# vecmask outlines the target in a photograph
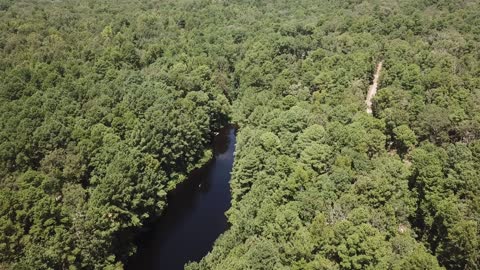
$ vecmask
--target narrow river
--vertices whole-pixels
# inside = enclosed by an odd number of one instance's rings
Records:
[[[127,269],[135,270],[152,269],[178,270],[183,269],[185,263],[192,261],[198,261],[209,252],[218,236],[227,229],[227,221],[224,213],[230,206],[231,196],[229,182],[233,163],[236,138],[234,127],[224,127],[214,139],[213,144],[214,158],[205,166],[192,172],[188,179],[177,186],[168,196],[168,206],[162,216],[155,222],[139,237],[137,254],[131,258],[127,265]]]

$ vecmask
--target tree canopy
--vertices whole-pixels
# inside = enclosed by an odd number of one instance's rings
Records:
[[[476,269],[480,268],[480,19],[479,1],[382,0],[348,1],[308,0],[238,0],[46,1],[0,1],[0,268],[27,269],[117,269],[136,251],[131,236],[148,218],[160,214],[167,205],[166,194],[193,169],[205,163],[210,154],[209,147],[213,132],[230,121],[239,126],[231,183],[232,207],[226,214],[231,227],[216,241],[212,251],[199,262],[188,263],[185,269]],[[373,115],[366,114],[365,98],[378,61],[384,61],[377,94],[373,100]]]

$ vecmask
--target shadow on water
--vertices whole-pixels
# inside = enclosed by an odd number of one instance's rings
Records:
[[[187,179],[178,185],[168,196],[168,205],[162,216],[145,229],[137,241],[138,249],[137,254],[131,258],[125,267],[132,270],[151,269],[172,270],[183,269],[185,263],[192,261],[198,261],[210,251],[216,238],[228,228],[227,220],[224,214],[230,206],[231,197],[229,183],[234,158],[233,156],[236,140],[234,127],[225,127],[219,131],[218,135],[214,137],[213,146],[214,158],[202,168],[193,171]]]

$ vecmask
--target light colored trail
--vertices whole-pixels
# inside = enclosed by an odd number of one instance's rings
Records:
[[[372,85],[370,85],[367,95],[366,102],[367,108],[366,112],[369,114],[372,114],[372,98],[376,95],[378,86],[378,83],[380,75],[383,65],[383,61],[380,61],[377,65],[375,75],[374,73],[374,77]]]

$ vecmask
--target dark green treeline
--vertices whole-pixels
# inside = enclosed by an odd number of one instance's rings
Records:
[[[0,268],[29,269],[97,269],[118,267],[135,250],[131,238],[134,229],[140,227],[147,218],[160,214],[166,203],[166,193],[185,177],[187,172],[206,161],[211,154],[208,148],[213,132],[226,122],[230,105],[218,80],[225,76],[224,52],[205,54],[206,48],[192,45],[190,32],[181,26],[179,13],[161,7],[159,2],[121,1],[14,1],[2,2],[0,28],[0,116],[0,186],[0,260],[3,264]],[[194,44],[205,44],[199,40]]]
[[[0,110],[1,114],[0,153],[0,267],[23,269],[85,269],[116,268],[134,251],[130,236],[147,218],[160,213],[165,206],[165,194],[191,170],[209,158],[208,144],[212,133],[230,118],[240,126],[232,183],[233,204],[227,215],[232,227],[217,240],[212,252],[200,262],[186,265],[190,269],[480,269],[480,16],[479,1],[419,0],[368,0],[330,1],[326,0],[122,1],[0,1]],[[384,60],[373,116],[366,113],[365,96],[377,63]]]

